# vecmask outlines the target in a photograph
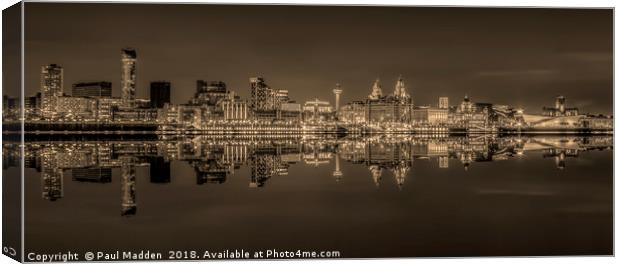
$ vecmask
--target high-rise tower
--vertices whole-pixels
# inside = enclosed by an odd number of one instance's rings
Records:
[[[135,100],[136,86],[136,64],[137,58],[135,49],[130,48],[126,48],[121,51],[122,74],[121,79],[121,98],[124,106],[129,106]]]
[[[56,64],[46,65],[41,67],[41,100],[42,115],[45,117],[50,117],[54,115],[56,111],[56,103],[58,97],[63,95],[63,68]]]
[[[340,100],[340,94],[342,94],[343,90],[341,88],[340,84],[336,84],[336,88],[332,90],[335,96],[335,110],[337,111],[339,110]]]

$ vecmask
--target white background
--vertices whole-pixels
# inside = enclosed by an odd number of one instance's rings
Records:
[[[286,1],[278,0],[263,1],[251,0],[238,1],[230,0],[216,0],[207,3],[245,3],[286,4],[343,5],[401,5],[412,6],[416,5],[437,6],[498,6],[521,7],[588,7],[615,8],[615,2],[606,0],[592,0],[588,1],[578,0],[548,0],[544,1],[538,0],[498,0],[494,1],[486,0],[436,0],[432,1],[424,0],[301,0],[290,0]],[[426,258],[392,259],[359,260],[355,259],[325,260],[300,260],[292,262],[319,263],[339,263],[346,264],[361,261],[368,263],[389,263],[393,264],[414,262],[419,263],[458,263],[467,264],[471,263],[494,264],[532,263],[531,264],[546,263],[617,263],[616,257],[516,257],[486,258]],[[618,107],[615,103],[618,99],[618,95],[615,90],[618,73],[615,63],[618,55],[614,52],[614,115],[618,112]],[[187,0],[182,1],[162,0],[138,1],[124,1],[127,2],[160,2],[205,3],[205,1]],[[1,0],[0,7],[4,9],[18,2],[13,0]],[[0,263],[16,263],[2,254],[0,258]],[[617,219],[614,214],[614,238],[617,236]],[[614,36],[616,36],[618,25],[614,11]],[[208,263],[236,263],[238,261],[209,261]],[[243,261],[243,263],[265,263],[265,261]],[[91,2],[89,1],[61,1],[57,0],[54,2]],[[618,157],[614,153],[614,168],[618,161]],[[614,213],[617,203],[617,196],[614,195]],[[618,49],[618,45],[614,38],[614,51]],[[194,263],[192,262],[157,262],[161,263]],[[614,190],[617,190],[618,182],[614,180]],[[616,118],[614,126],[618,128],[618,122]],[[122,1],[99,1],[103,2],[124,2]],[[616,252],[615,241],[614,239],[614,252]]]

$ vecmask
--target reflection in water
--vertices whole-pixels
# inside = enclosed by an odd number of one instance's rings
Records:
[[[542,152],[542,158],[553,158],[557,169],[566,169],[565,158],[578,158],[580,152],[596,149],[612,149],[614,139],[610,136],[590,136],[499,137],[491,136],[469,137],[426,137],[381,135],[376,137],[352,138],[283,138],[275,139],[263,138],[201,137],[164,139],[159,141],[152,140],[110,141],[60,141],[26,142],[25,166],[40,171],[42,198],[53,202],[64,197],[63,184],[67,172],[73,181],[101,183],[107,184],[112,182],[112,168],[121,169],[121,216],[135,215],[137,211],[136,167],[150,167],[150,182],[154,184],[171,183],[171,161],[185,161],[195,170],[196,184],[222,184],[242,166],[250,167],[249,187],[264,187],[272,177],[287,175],[290,165],[302,162],[307,166],[316,167],[335,163],[332,175],[336,182],[346,177],[341,170],[341,161],[367,167],[375,185],[386,184],[384,177],[393,177],[396,185],[401,189],[412,169],[413,162],[417,159],[437,159],[436,167],[440,169],[448,168],[450,159],[459,160],[465,170],[469,170],[472,163],[499,161],[517,158],[532,151]],[[18,144],[4,143],[3,148],[3,160],[6,167],[17,166]]]

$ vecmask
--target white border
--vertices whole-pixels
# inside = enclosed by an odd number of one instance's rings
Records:
[[[299,0],[245,0],[241,1],[227,0],[202,1],[198,0],[152,0],[148,1],[140,0],[127,1],[107,0],[101,2],[120,3],[124,2],[141,3],[210,3],[233,4],[295,4],[318,5],[387,5],[410,6],[418,5],[425,6],[460,6],[483,7],[552,7],[575,8],[615,8],[615,1],[607,0],[548,0],[544,1],[538,0],[439,0],[432,1],[426,0]],[[527,263],[531,264],[548,263],[616,263],[615,257],[503,257],[499,258],[486,257],[482,258],[438,258],[434,259],[424,258],[388,259],[364,260],[364,262],[381,263],[407,263],[415,261],[417,263],[487,263],[500,264]],[[614,102],[618,101],[618,95],[615,91],[617,78],[620,74],[615,66],[615,62],[618,57],[615,52],[618,46],[615,40],[618,27],[614,9]],[[357,263],[358,259],[343,259],[336,262],[328,260],[293,260],[293,262],[334,263]],[[615,239],[617,235],[617,219],[615,215],[617,202],[615,192],[618,182],[614,180],[614,253],[617,249]],[[0,7],[4,9],[18,2],[9,0],[0,2]],[[52,1],[25,1],[28,2],[96,2],[87,0],[77,1],[56,0]],[[22,94],[24,85],[23,42],[23,33],[22,36]],[[0,258],[1,263],[14,261],[3,254]],[[614,150],[614,176],[615,174],[615,166],[619,162]],[[233,263],[230,261],[210,261],[207,263]],[[22,178],[22,221],[23,217],[23,176]],[[243,261],[243,263],[262,263],[265,261]],[[618,113],[618,105],[614,104],[614,113]],[[189,263],[187,262],[157,262],[161,263]],[[618,118],[614,122],[614,126],[618,127]],[[23,224],[22,226],[22,249],[23,245]],[[22,12],[22,33],[24,15]],[[0,202],[0,211],[2,206]],[[0,242],[2,237],[0,233]]]

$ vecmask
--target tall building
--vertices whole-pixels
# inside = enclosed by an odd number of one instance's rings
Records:
[[[267,85],[262,77],[252,77],[250,79],[251,99],[250,104],[250,108],[255,111],[267,111],[274,110],[274,93],[272,89]]]
[[[56,64],[47,65],[43,66],[42,65],[41,74],[42,114],[43,116],[48,118],[54,116],[57,98],[63,95],[63,68]]]
[[[77,97],[99,97],[97,98],[106,97],[112,97],[112,83],[110,82],[100,81],[102,82],[82,82],[76,83],[72,85],[72,96]]]
[[[163,108],[165,104],[171,102],[170,97],[170,92],[171,86],[170,82],[162,81],[155,82],[150,82],[150,104],[151,108]]]
[[[439,97],[439,101],[438,108],[443,109],[448,109],[449,107],[449,98],[447,97]]]
[[[129,106],[135,100],[136,88],[136,64],[137,58],[136,51],[131,48],[126,48],[121,51],[122,74],[121,79],[121,98],[125,106]]]
[[[340,102],[340,95],[341,95],[343,91],[340,86],[340,84],[336,84],[336,88],[332,90],[335,96],[335,111],[337,111],[339,110]]]

